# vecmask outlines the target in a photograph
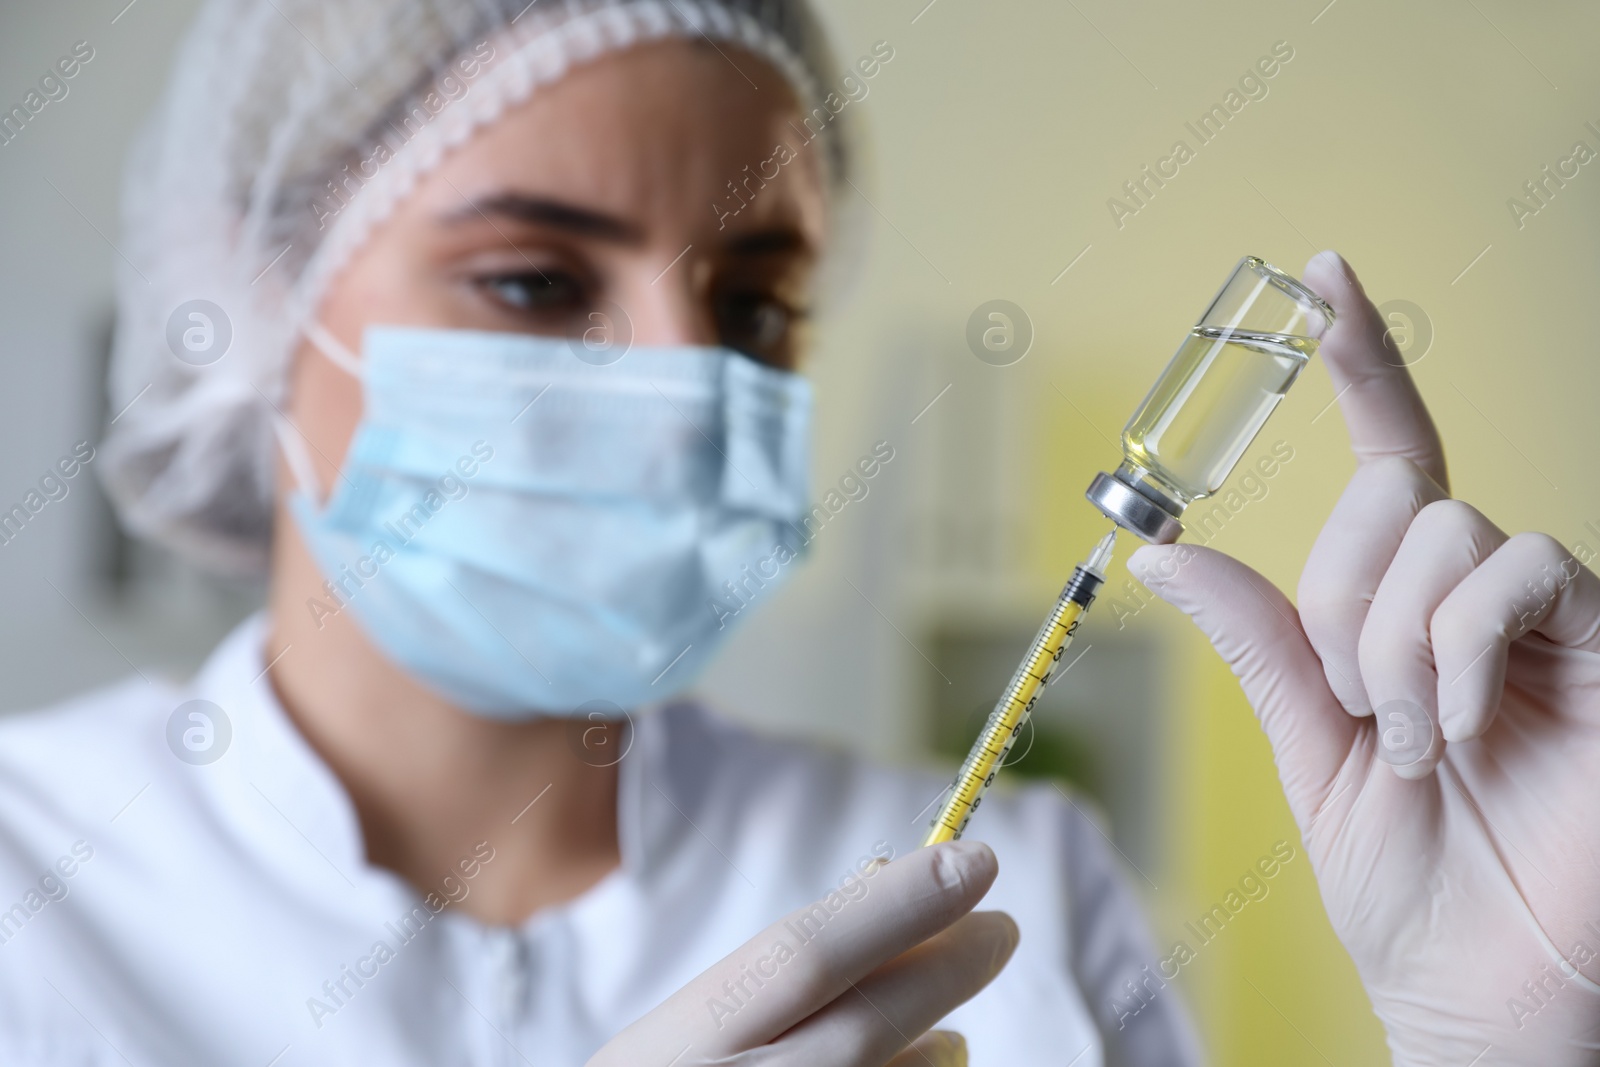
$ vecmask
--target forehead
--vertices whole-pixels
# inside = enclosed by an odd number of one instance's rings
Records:
[[[512,109],[454,153],[416,191],[417,206],[447,210],[508,189],[556,198],[639,223],[646,231],[719,229],[718,207],[749,205],[736,217],[739,228],[784,224],[799,229],[818,248],[823,238],[825,202],[822,141],[810,145],[793,90],[768,62],[733,45],[672,39],[635,47],[585,64]]]

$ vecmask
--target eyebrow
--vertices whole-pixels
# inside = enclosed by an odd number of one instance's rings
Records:
[[[503,192],[469,202],[466,206],[442,217],[446,225],[460,225],[488,217],[498,217],[564,231],[573,235],[591,237],[620,244],[637,245],[644,241],[644,229],[628,220],[550,198],[518,193]],[[753,256],[811,252],[811,242],[795,227],[783,227],[736,237],[727,243],[726,250],[735,255]]]
[[[640,226],[626,220],[552,199],[516,193],[501,193],[470,202],[467,207],[445,216],[443,221],[451,225],[474,221],[485,216],[496,216],[565,231],[574,235],[591,237],[623,244],[639,244],[645,237]]]
[[[732,239],[726,246],[727,251],[736,255],[756,255],[794,253],[807,253],[811,251],[811,244],[798,229],[786,227],[761,231]]]

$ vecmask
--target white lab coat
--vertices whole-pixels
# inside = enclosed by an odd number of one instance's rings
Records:
[[[613,1034],[785,912],[824,895],[881,840],[900,854],[916,845],[941,778],[874,768],[843,755],[760,737],[682,703],[639,716],[633,748],[619,766],[620,867],[573,902],[542,911],[517,928],[488,927],[447,905],[436,914],[406,882],[366,862],[358,821],[343,787],[292,727],[262,674],[263,620],[254,618],[225,640],[190,687],[165,689],[139,679],[0,723],[0,1065],[295,1067],[299,1065],[579,1065]],[[946,1023],[966,1033],[975,1067],[1175,1065],[1199,1062],[1176,990],[1167,989],[1119,1031],[1108,1005],[1154,956],[1140,916],[1099,831],[1053,788],[1035,788],[987,803],[974,833],[994,845],[1002,872],[983,906],[1008,910],[1021,927],[1021,946],[1003,975]],[[234,733],[225,754],[208,766],[180,762],[167,742],[169,716],[196,697],[222,707]],[[494,849],[463,842],[466,869]]]

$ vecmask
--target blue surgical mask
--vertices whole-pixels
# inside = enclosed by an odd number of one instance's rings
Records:
[[[320,328],[306,331],[320,349],[363,381],[365,409],[325,508],[308,496],[303,449],[291,430],[280,434],[302,486],[289,500],[294,520],[325,577],[325,596],[306,605],[321,625],[332,614],[350,611],[374,645],[404,669],[461,708],[502,720],[591,712],[597,701],[624,709],[667,697],[692,682],[731,631],[731,619],[789,574],[805,543],[798,524],[806,507],[810,393],[803,377],[765,367],[729,349],[702,347],[635,348],[608,366],[586,362],[566,339],[460,330],[369,327],[359,364]]]

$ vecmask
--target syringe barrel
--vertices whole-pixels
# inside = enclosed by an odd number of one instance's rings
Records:
[[[924,846],[959,838],[994,780],[1014,742],[1061,659],[1104,578],[1086,565],[1075,569],[979,735],[962,764],[947,797],[932,822]]]

